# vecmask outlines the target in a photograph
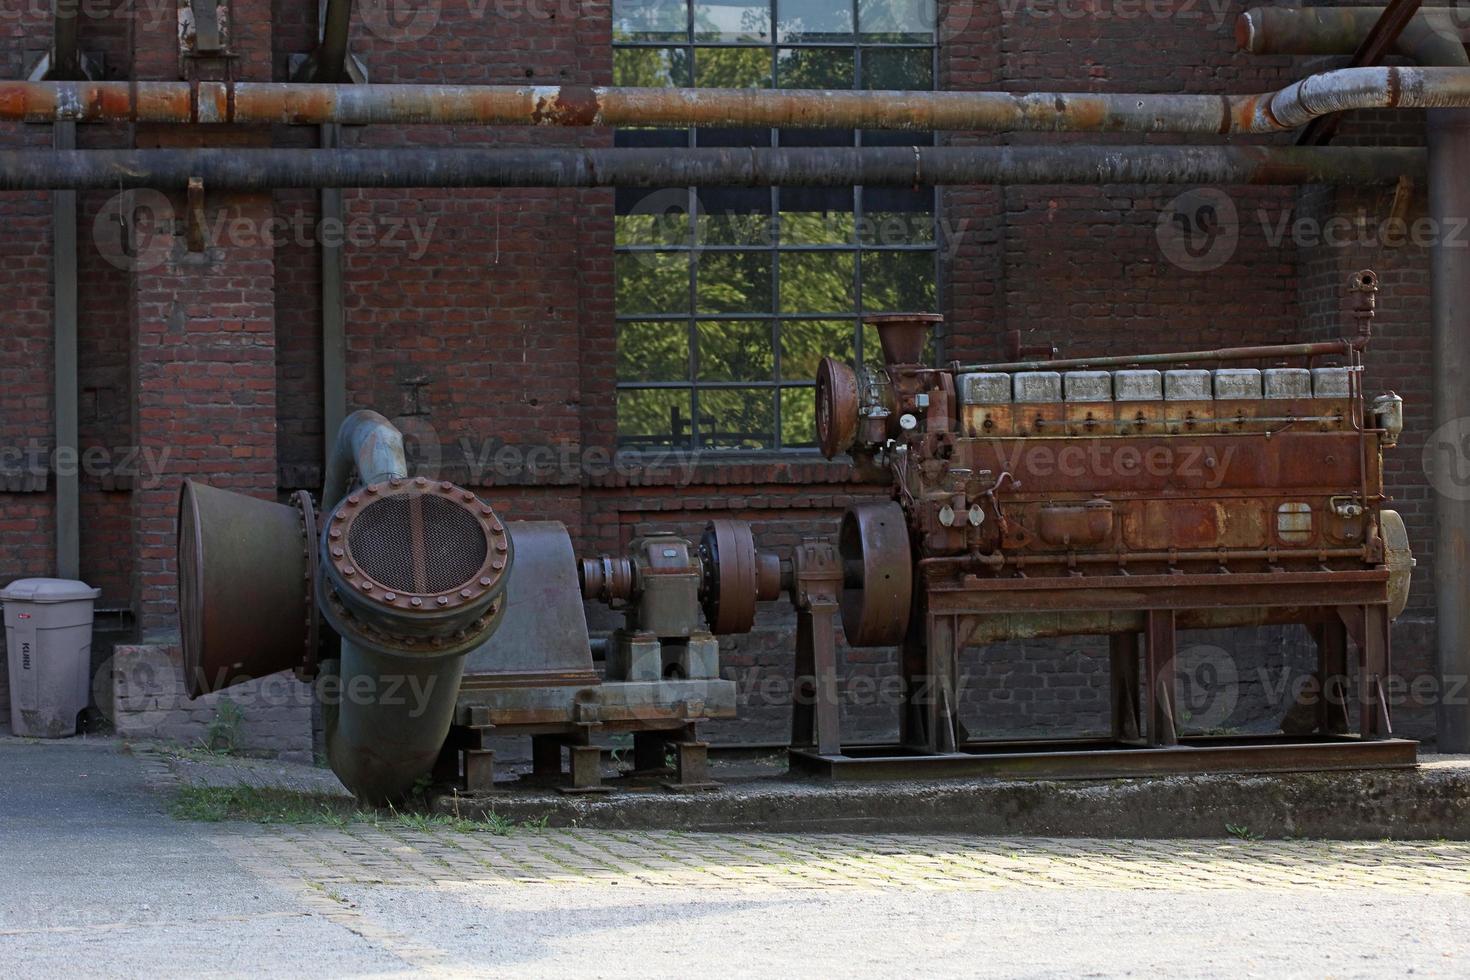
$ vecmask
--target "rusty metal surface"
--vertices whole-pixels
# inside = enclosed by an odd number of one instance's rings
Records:
[[[1016,743],[966,744],[957,753],[921,756],[897,746],[845,747],[840,755],[823,755],[799,749],[789,752],[792,770],[833,781],[869,781],[923,778],[1001,777],[1006,778],[1090,779],[1239,772],[1249,773],[1411,768],[1417,763],[1417,742],[1402,739],[1360,740],[1350,738],[1295,741],[1269,738],[1233,740],[1184,738],[1179,745],[1166,748],[1144,748],[1108,742]]]
[[[707,525],[701,538],[700,553],[704,569],[704,581],[701,591],[702,607],[712,632],[721,635],[749,632],[754,623],[759,588],[757,553],[750,525],[746,522],[728,519],[715,519]]]
[[[849,450],[857,434],[859,405],[856,373],[851,366],[830,357],[824,357],[819,365],[815,391],[815,416],[819,450],[829,459]]]
[[[195,176],[214,190],[266,190],[291,187],[619,186],[652,188],[685,185],[851,186],[855,184],[911,187],[964,184],[1316,184],[1382,185],[1426,176],[1425,153],[1421,148],[1347,147],[1311,148],[1263,146],[1066,146],[946,147],[606,149],[539,148],[345,149],[193,149],[0,151],[0,190],[182,188]]]
[[[1422,6],[1422,0],[1391,0],[1360,43],[1350,62],[1350,67],[1364,67],[1380,64],[1395,48],[1404,32]],[[1329,144],[1338,130],[1341,120],[1340,115],[1316,119],[1298,136],[1298,145],[1317,146]]]
[[[1348,109],[1470,107],[1470,72],[1429,68],[1351,68],[1311,76],[1280,91],[1243,95],[1005,92],[701,89],[556,86],[362,85],[243,82],[0,82],[0,121],[183,122],[226,124],[386,124],[685,127],[689,126],[798,127],[924,131],[1049,131],[1228,134],[1274,132],[1303,125],[1315,116]]]
[[[922,362],[924,346],[934,328],[943,323],[944,317],[940,314],[905,313],[872,315],[863,318],[864,324],[875,329],[879,339],[885,362],[889,364],[918,364]]]
[[[1393,441],[1392,425],[1367,408],[1360,381],[1378,278],[1363,270],[1347,284],[1354,299],[1339,341],[1184,352],[933,367],[919,363],[935,317],[884,317],[884,364],[857,379],[857,405],[838,406],[830,379],[819,393],[834,430],[855,432],[848,450],[859,467],[879,462],[891,472],[894,503],[868,509],[890,520],[865,521],[859,508],[845,514],[838,538],[844,566],[843,622],[853,646],[903,643],[901,741],[919,756],[947,756],[962,744],[960,654],[967,646],[1038,637],[1103,633],[1134,649],[1140,634],[1147,671],[1142,702],[1114,696],[1115,729],[1142,731],[1149,744],[1165,747],[1177,741],[1178,680],[1175,656],[1177,630],[1302,622],[1325,630],[1339,618],[1360,641],[1365,671],[1357,695],[1360,736],[1377,740],[1393,733],[1380,687],[1390,668],[1387,622],[1412,560],[1391,516],[1384,516],[1383,449]],[[872,583],[911,566],[917,574],[898,593],[875,594]],[[902,760],[874,763],[879,771],[903,771]],[[919,617],[905,629],[911,607]]]
[[[364,647],[386,653],[440,657],[467,653],[492,633],[503,611],[507,572],[513,565],[514,549],[501,520],[474,493],[448,482],[396,477],[351,491],[331,513],[322,536],[320,609],[335,631]]]
[[[840,604],[842,622],[847,642],[853,646],[888,646],[898,643],[907,631],[913,594],[913,569],[907,524],[903,510],[897,503],[871,504],[852,505],[844,514],[839,532],[838,549],[844,564],[855,567],[856,574],[844,581]]]
[[[185,480],[181,487],[178,506],[179,615],[185,686],[191,698],[301,665],[308,643],[311,615],[308,608],[306,538],[297,508]]]

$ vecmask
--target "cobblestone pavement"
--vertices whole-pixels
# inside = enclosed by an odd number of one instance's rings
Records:
[[[97,746],[32,746],[0,742],[0,855],[0,977],[56,974],[120,976],[408,976],[887,976],[912,973],[1044,977],[1132,975],[1362,977],[1402,974],[1463,977],[1470,969],[1470,842],[1142,841],[831,834],[729,834],[513,829],[507,834],[360,822],[337,826],[177,823],[162,811],[167,796],[195,769]],[[240,779],[270,783],[269,774],[244,765]]]
[[[847,835],[694,834],[518,829],[503,837],[482,832],[424,831],[349,824],[347,828],[271,827],[268,832],[220,835],[219,846],[264,877],[295,877],[325,887],[341,885],[418,885],[459,882],[506,887],[547,884],[569,886],[677,886],[748,891],[806,889],[989,891],[1012,889],[1102,889],[1186,891],[1306,891],[1367,889],[1382,895],[1470,895],[1470,843],[1271,841],[1118,841]]]

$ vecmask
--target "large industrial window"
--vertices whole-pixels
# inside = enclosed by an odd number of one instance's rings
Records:
[[[719,450],[801,449],[815,445],[812,382],[821,356],[876,357],[876,337],[865,335],[860,317],[875,312],[934,310],[937,270],[935,195],[932,190],[881,188],[670,188],[618,190],[615,254],[619,444],[628,448]],[[616,85],[918,90],[934,88],[936,56],[932,0],[614,0],[614,79]],[[895,132],[700,128],[688,130],[620,129],[615,144],[624,147],[912,145],[919,136]]]

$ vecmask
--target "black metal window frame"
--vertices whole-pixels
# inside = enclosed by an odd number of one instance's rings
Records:
[[[859,361],[876,353],[876,338],[864,335],[863,316],[893,309],[866,310],[863,299],[863,255],[877,253],[932,253],[931,271],[936,307],[940,300],[940,202],[938,193],[931,195],[931,231],[929,241],[912,244],[872,244],[861,240],[866,215],[862,186],[853,186],[853,240],[839,244],[784,244],[780,239],[781,212],[778,188],[770,188],[769,216],[775,226],[772,239],[763,244],[700,244],[700,187],[688,187],[687,197],[688,244],[616,244],[615,253],[688,254],[689,301],[687,313],[614,313],[620,341],[623,323],[682,325],[688,344],[688,376],[677,380],[647,380],[616,377],[617,392],[657,390],[689,391],[691,416],[683,443],[674,432],[673,448],[731,457],[745,455],[809,455],[815,452],[814,444],[789,445],[783,440],[782,411],[785,391],[814,388],[814,378],[787,379],[782,372],[781,324],[788,321],[852,321],[852,357]],[[860,29],[860,0],[851,0],[852,35],[844,40],[780,40],[777,16],[780,0],[767,0],[769,35],[763,40],[710,40],[697,37],[694,12],[697,0],[685,0],[685,29],[683,38],[635,39],[613,38],[614,53],[620,49],[684,50],[689,58],[691,86],[695,84],[696,51],[710,49],[766,49],[769,54],[768,85],[776,86],[781,52],[792,49],[839,49],[853,52],[853,88],[864,89],[864,53],[898,50],[928,51],[931,86],[938,88],[940,49],[936,32],[926,41],[864,40]],[[852,311],[839,313],[781,310],[781,254],[823,252],[853,255]],[[710,321],[768,323],[773,372],[768,380],[702,380],[699,376],[699,323]],[[769,309],[723,313],[699,311],[699,258],[706,253],[738,254],[757,252],[771,254]],[[700,392],[762,389],[773,392],[771,445],[759,449],[703,446]],[[934,144],[933,134],[904,134],[903,144]],[[619,448],[668,448],[664,442],[641,447],[618,431]],[[698,147],[698,127],[687,129],[687,147]],[[771,129],[769,146],[781,146],[781,129]],[[857,130],[851,145],[864,146],[864,131]]]

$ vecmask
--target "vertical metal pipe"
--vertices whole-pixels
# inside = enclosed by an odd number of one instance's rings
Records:
[[[80,549],[77,321],[78,317],[77,250],[77,192],[68,190],[52,192],[53,228],[54,392],[55,456],[59,464],[55,467],[56,566],[58,577],[72,579],[80,578]],[[76,126],[75,122],[60,122],[53,126],[53,143],[57,150],[75,150]]]
[[[321,240],[321,294],[323,409],[325,458],[330,458],[337,432],[346,416],[346,386],[345,293],[344,258],[340,235],[322,235]],[[341,188],[323,188],[320,198],[320,219],[321,223],[334,222],[339,229],[343,218],[343,192]],[[340,125],[326,124],[321,127],[321,145],[323,149],[337,149],[340,142]]]
[[[1428,113],[1428,142],[1430,158],[1429,210],[1437,232],[1431,251],[1433,425],[1437,433],[1444,426],[1470,424],[1470,332],[1470,252],[1461,241],[1449,241],[1452,229],[1460,228],[1470,215],[1470,111],[1441,110]],[[1464,703],[1465,682],[1470,676],[1470,502],[1449,497],[1436,488],[1434,499],[1435,530],[1434,569],[1437,643],[1441,689],[1438,713],[1438,747],[1441,752],[1470,753],[1470,707]],[[1450,695],[1461,692],[1452,705]]]

